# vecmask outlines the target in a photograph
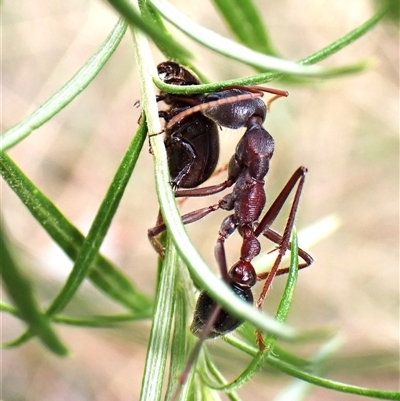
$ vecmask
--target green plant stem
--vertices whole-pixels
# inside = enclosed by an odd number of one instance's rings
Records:
[[[164,220],[168,229],[172,236],[174,244],[189,270],[192,278],[198,283],[219,303],[226,309],[238,317],[247,320],[265,332],[270,332],[287,339],[293,339],[296,335],[296,331],[276,321],[271,317],[262,313],[235,295],[228,286],[214,275],[193,246],[188,237],[177,208],[174,195],[171,188],[166,153],[162,135],[153,135],[150,139],[151,146],[154,157],[154,164],[157,193]],[[152,79],[157,75],[146,38],[136,30],[133,30],[135,43],[136,57],[138,62],[142,95],[142,106],[148,122],[148,129],[150,134],[155,134],[161,132],[155,95]]]
[[[52,328],[50,320],[41,310],[34,295],[33,289],[29,281],[24,275],[14,262],[5,242],[4,233],[1,221],[0,222],[0,248],[1,252],[0,257],[0,272],[2,279],[7,291],[14,302],[17,305],[20,317],[27,323],[30,331],[37,335],[44,345],[53,352],[61,356],[67,355],[68,351],[55,332]]]
[[[0,173],[11,188],[27,208],[32,215],[71,260],[75,260],[77,257],[84,241],[84,237],[81,232],[69,222],[61,212],[55,206],[23,173],[18,167],[9,157],[6,153],[0,152]],[[96,287],[120,304],[134,312],[142,311],[151,309],[151,303],[148,297],[139,292],[127,277],[102,255],[98,255],[94,264],[89,273],[88,277]]]
[[[379,399],[392,400],[400,400],[400,392],[394,391],[388,391],[365,388],[347,384],[323,378],[311,374],[298,369],[289,364],[278,359],[272,356],[268,356],[268,364],[275,367],[275,368],[292,376],[324,388],[330,389],[346,393]]]
[[[147,352],[145,367],[141,390],[140,401],[156,401],[161,398],[161,394],[167,358],[170,334],[172,325],[172,321],[175,302],[175,289],[177,280],[178,262],[178,257],[175,248],[171,246],[167,246],[167,251],[160,276],[155,305],[154,315]],[[168,238],[167,243],[172,241]]]
[[[352,73],[360,68],[359,65],[331,68],[331,69],[313,66],[302,66],[301,64],[256,52],[243,45],[221,36],[190,19],[167,1],[163,0],[150,0],[152,4],[164,18],[197,42],[218,53],[251,66],[302,77],[323,77],[334,76],[339,74]]]
[[[270,72],[237,79],[222,81],[217,83],[187,86],[168,85],[161,81],[158,77],[154,79],[156,86],[165,92],[177,94],[184,94],[207,93],[220,90],[229,86],[236,85],[248,86],[251,85],[258,85],[282,78],[285,74],[278,72]],[[327,46],[309,56],[298,61],[298,64],[305,65],[311,65],[323,60],[339,51],[364,35],[378,23],[385,15],[387,11],[387,7],[383,7],[376,14],[359,26],[342,37],[336,40]],[[359,71],[365,67],[358,69]],[[354,72],[358,70],[356,68]]]

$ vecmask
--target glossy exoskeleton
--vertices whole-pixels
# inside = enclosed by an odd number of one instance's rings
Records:
[[[260,98],[245,98],[236,102],[224,102],[224,99],[229,99],[248,94],[247,90],[234,88],[208,94],[204,96],[200,105],[190,108],[174,118],[174,124],[189,113],[201,109],[202,113],[220,125],[235,129],[246,126],[246,132],[240,140],[230,161],[228,171],[228,178],[223,185],[177,191],[176,195],[191,196],[200,196],[218,192],[234,184],[232,192],[224,197],[215,205],[192,212],[181,217],[185,225],[198,220],[218,209],[233,211],[221,224],[215,250],[216,257],[223,279],[240,298],[252,303],[253,297],[251,289],[258,279],[267,279],[257,303],[260,308],[274,276],[286,273],[288,268],[279,269],[281,259],[290,245],[290,236],[306,172],[305,167],[300,167],[293,175],[280,194],[259,223],[258,222],[266,202],[266,195],[264,187],[264,179],[269,170],[269,166],[274,150],[274,139],[263,127],[267,109],[265,104]],[[223,335],[237,328],[242,322],[220,307],[206,292],[202,292],[198,300],[191,329],[194,334],[211,338]],[[279,254],[269,274],[257,275],[251,263],[252,259],[259,254],[261,246],[257,238],[261,233],[278,245]],[[243,239],[239,261],[228,271],[225,258],[224,241],[237,229]],[[284,234],[280,235],[270,228],[291,192],[297,184],[297,189],[287,222]],[[299,268],[306,267],[312,263],[312,257],[302,250],[298,252],[305,261]],[[206,334],[203,333],[212,313],[216,308],[220,308]],[[149,236],[156,235],[166,228],[162,224],[149,231]],[[257,341],[262,349],[262,339],[259,334]]]
[[[246,131],[238,143],[234,154],[229,163],[227,180],[221,184],[208,187],[184,189],[176,192],[175,196],[204,196],[219,192],[233,185],[233,190],[216,204],[197,210],[182,216],[183,223],[188,224],[196,221],[219,209],[231,211],[230,215],[223,220],[215,247],[215,255],[222,279],[238,297],[249,303],[253,303],[252,288],[258,280],[265,280],[262,290],[255,305],[260,309],[274,276],[288,273],[288,268],[280,268],[283,256],[290,247],[290,238],[307,170],[305,167],[299,167],[288,181],[280,193],[260,220],[266,202],[265,183],[264,179],[269,171],[270,161],[274,152],[274,141],[271,135],[263,128],[267,107],[261,99],[250,96],[254,88],[228,88],[225,90],[207,94],[202,97],[200,103],[186,109],[170,118],[166,128],[174,127],[182,121],[199,112],[217,124],[234,129],[245,127]],[[190,330],[200,338],[180,378],[181,386],[187,380],[188,374],[203,341],[227,334],[241,325],[242,321],[220,306],[207,292],[203,291],[198,297]],[[276,244],[277,256],[271,270],[267,273],[257,274],[251,262],[260,252],[261,246],[258,238],[261,234]],[[242,242],[239,261],[228,270],[225,252],[225,241],[236,229],[241,236]],[[270,228],[294,188],[296,189],[289,215],[282,235]],[[300,248],[299,255],[305,262],[299,265],[299,269],[309,266],[313,261],[312,257]],[[150,238],[165,230],[165,224],[160,224],[149,231]],[[262,332],[257,331],[256,341],[261,351],[265,348]],[[175,401],[179,395],[179,386],[171,399]],[[288,95],[281,91],[276,91],[277,96]]]
[[[216,168],[219,156],[219,137],[217,124],[200,112],[190,114],[171,126],[167,124],[171,119],[185,110],[203,102],[204,95],[177,95],[161,92],[157,98],[158,101],[163,101],[170,106],[168,110],[162,111],[158,114],[166,121],[166,132],[165,144],[173,188],[194,188],[206,181],[212,174]],[[194,74],[177,63],[169,61],[158,65],[158,74],[161,80],[168,84],[177,85],[197,85],[201,83]]]

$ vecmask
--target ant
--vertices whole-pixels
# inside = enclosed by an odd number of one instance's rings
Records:
[[[157,97],[157,101],[164,101],[171,108],[159,112],[159,116],[165,120],[166,124],[165,131],[166,137],[164,143],[166,148],[169,168],[171,177],[171,183],[174,189],[181,188],[195,188],[211,177],[215,170],[218,162],[220,150],[217,124],[230,128],[237,128],[231,125],[232,117],[227,120],[220,118],[215,121],[212,115],[207,116],[207,110],[212,111],[220,102],[236,104],[235,109],[239,111],[238,102],[246,99],[263,96],[263,92],[268,92],[283,96],[287,96],[286,92],[273,89],[255,87],[251,88],[239,87],[233,91],[226,91],[207,94],[178,95],[161,92]],[[165,83],[180,86],[199,85],[200,81],[193,73],[179,64],[171,61],[166,61],[157,66],[159,78]],[[242,103],[242,110],[250,110],[251,104]]]
[[[230,87],[223,91],[206,94],[178,95],[161,92],[157,97],[157,101],[162,101],[171,107],[167,110],[159,111],[159,116],[165,120],[165,144],[172,185],[175,191],[179,188],[192,189],[198,186],[211,177],[215,170],[218,162],[220,149],[219,145],[218,124],[233,129],[240,127],[235,123],[234,111],[239,112],[242,120],[251,114],[254,107],[265,107],[264,103],[260,98],[265,91],[281,96],[288,96],[287,92],[269,88],[253,87]],[[193,73],[179,64],[171,61],[166,61],[157,66],[159,78],[165,83],[175,85],[197,85],[201,82]],[[230,115],[225,119],[222,115],[216,118],[215,114],[221,104],[231,104]],[[165,251],[155,235],[149,235],[150,242],[161,257]],[[219,192],[232,185],[233,181],[227,181],[214,188],[209,194]],[[190,192],[187,196],[205,196],[204,190],[200,195]],[[186,196],[184,192],[177,191],[175,196],[180,197]],[[158,225],[162,223],[162,218],[159,212],[157,220]]]
[[[287,268],[279,269],[280,262],[286,251],[290,246],[290,237],[307,169],[303,167],[298,168],[259,223],[258,222],[266,202],[266,196],[264,188],[264,179],[269,170],[269,164],[274,151],[274,139],[263,127],[267,111],[265,103],[258,97],[225,104],[222,99],[229,99],[242,93],[243,89],[230,89],[224,91],[212,93],[204,96],[204,100],[200,107],[205,109],[202,112],[217,123],[230,128],[247,127],[246,132],[240,140],[229,163],[228,178],[224,183],[214,186],[177,191],[175,196],[205,196],[219,192],[228,187],[234,185],[232,192],[221,199],[217,204],[188,213],[181,218],[184,224],[192,223],[219,209],[234,212],[223,220],[215,248],[215,254],[222,278],[238,296],[253,304],[252,288],[258,279],[266,279],[256,306],[260,309],[273,278],[278,275],[287,273]],[[251,263],[252,259],[259,254],[261,247],[257,237],[262,234],[278,245],[279,254],[269,274],[257,275]],[[199,336],[203,332],[216,305],[206,292],[202,292],[198,299],[191,328],[192,332]],[[218,337],[236,329],[242,322],[220,307],[219,313],[215,315],[214,320],[204,338]],[[224,246],[225,240],[237,229],[243,240],[240,259],[228,272]],[[283,235],[278,234],[270,228],[296,184],[297,188]],[[299,268],[308,267],[313,261],[312,256],[299,248],[299,255],[305,262]],[[150,239],[165,230],[165,225],[161,224],[148,231]],[[258,347],[263,348],[262,336],[258,332],[257,339]],[[194,107],[187,112],[197,112],[198,108]],[[188,113],[184,111],[182,116],[175,116],[183,119]],[[220,101],[217,105],[211,107],[211,102]]]
[[[274,151],[274,139],[263,127],[268,108],[260,98],[260,88],[231,87],[221,91],[195,97],[192,107],[185,105],[181,111],[175,110],[173,105],[166,119],[166,131],[172,133],[176,127],[184,126],[183,122],[189,118],[202,114],[216,124],[235,129],[245,127],[246,131],[238,143],[234,154],[230,160],[228,168],[228,179],[222,184],[201,188],[188,187],[189,189],[176,191],[176,196],[205,196],[219,192],[233,185],[232,192],[222,198],[217,204],[197,210],[182,216],[183,223],[188,224],[196,221],[219,209],[233,212],[223,220],[215,247],[215,255],[222,279],[241,298],[250,303],[254,301],[252,288],[258,280],[265,280],[264,284],[256,305],[260,309],[274,277],[288,272],[288,268],[280,268],[282,258],[291,245],[290,238],[307,171],[306,167],[299,167],[288,181],[278,196],[260,220],[266,201],[264,185]],[[203,341],[226,334],[240,326],[243,322],[218,305],[204,290],[198,298],[191,327],[191,331],[200,338],[195,350],[199,350]],[[258,237],[262,234],[277,245],[278,255],[269,273],[257,274],[251,262],[260,253],[261,247]],[[242,237],[242,243],[239,261],[228,270],[225,252],[225,241],[236,229]],[[290,194],[295,187],[296,190],[283,235],[274,231],[271,226],[280,212]],[[307,267],[313,262],[313,258],[306,252],[299,248],[299,255],[305,261],[299,265],[299,269]],[[165,230],[165,224],[161,223],[148,231],[149,238],[153,238]],[[261,351],[265,348],[261,331],[257,331],[256,341]],[[181,377],[181,385],[185,382],[191,364],[189,363]],[[282,91],[275,91],[276,97],[285,96]],[[178,96],[173,102],[178,103],[183,99]],[[193,363],[195,357],[193,353],[189,362]],[[186,167],[181,165],[178,171],[183,171]],[[188,175],[189,170],[185,170],[184,175]],[[175,154],[168,157],[174,158]]]

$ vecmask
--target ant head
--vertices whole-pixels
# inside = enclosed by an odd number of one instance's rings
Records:
[[[257,280],[257,276],[254,268],[250,262],[242,261],[244,260],[240,260],[234,265],[233,265],[229,272],[229,275],[233,283],[241,287],[245,287],[249,288],[254,286]]]
[[[168,61],[161,63],[157,66],[158,74],[160,79],[167,84],[178,85],[196,85],[200,84],[199,79],[191,72],[179,64],[171,61]]]

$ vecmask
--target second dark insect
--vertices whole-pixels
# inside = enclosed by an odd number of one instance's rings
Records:
[[[212,174],[216,168],[219,156],[219,140],[217,124],[199,112],[191,114],[169,127],[168,122],[174,117],[193,106],[201,104],[204,98],[204,94],[188,95],[177,95],[161,92],[157,99],[159,101],[164,101],[170,108],[158,113],[167,123],[165,144],[173,188],[194,188],[206,181]],[[197,85],[201,83],[194,74],[175,62],[168,61],[157,65],[159,78],[167,84],[178,85]]]

